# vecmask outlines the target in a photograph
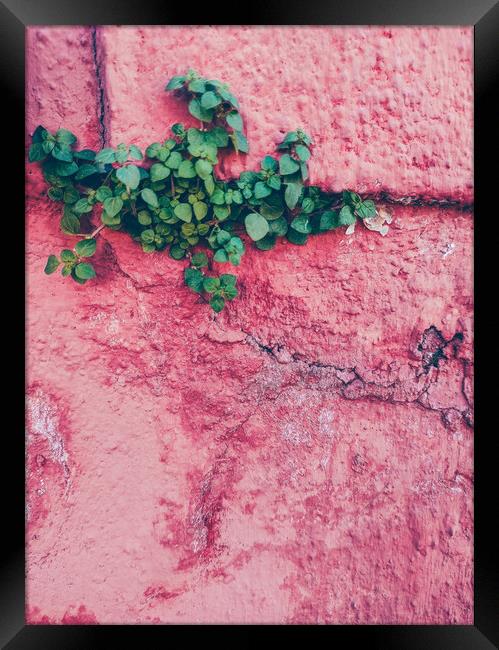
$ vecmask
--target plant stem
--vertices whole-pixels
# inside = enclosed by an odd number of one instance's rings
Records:
[[[91,239],[98,235],[100,231],[104,229],[106,226],[105,224],[101,224],[100,226],[96,228],[93,232],[87,235],[85,235],[85,238]]]

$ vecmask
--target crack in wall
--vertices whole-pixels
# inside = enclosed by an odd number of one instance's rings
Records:
[[[97,115],[99,122],[99,134],[102,148],[108,143],[107,110],[107,99],[105,85],[105,67],[103,63],[104,56],[98,40],[97,27],[91,26],[91,42],[93,59],[98,92],[97,101]]]
[[[468,408],[463,410],[453,407],[440,407],[432,405],[427,399],[428,390],[437,380],[432,380],[429,374],[432,367],[438,368],[439,363],[450,358],[444,354],[445,349],[452,344],[452,358],[456,358],[460,343],[464,340],[462,332],[457,332],[447,341],[438,329],[433,325],[424,331],[417,349],[421,354],[421,369],[414,369],[414,379],[405,382],[397,379],[389,383],[366,380],[355,367],[345,367],[302,359],[297,352],[288,355],[289,361],[307,367],[307,372],[318,369],[330,370],[340,383],[340,388],[338,392],[344,399],[353,400],[365,399],[371,401],[380,401],[393,404],[413,404],[427,410],[439,413],[443,423],[447,428],[452,427],[457,417],[461,418],[468,427],[472,428],[472,408],[464,391],[464,376],[460,386]],[[249,333],[245,332],[246,336],[246,342],[264,353],[274,362],[283,363],[278,357],[273,348],[265,344]],[[412,398],[407,395],[411,384],[417,384],[423,375],[425,384]],[[438,344],[434,350],[429,352],[425,347],[430,336],[436,337]],[[466,361],[461,360],[464,373]]]

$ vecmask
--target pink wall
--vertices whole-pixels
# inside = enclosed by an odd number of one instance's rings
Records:
[[[28,347],[27,616],[30,623],[266,622],[289,623],[473,623],[472,212],[461,208],[472,203],[472,30],[468,28],[106,28],[30,28],[28,34],[27,133],[41,123],[52,130],[62,125],[75,131],[85,147],[124,141],[142,146],[165,135],[171,122],[190,120],[184,106],[162,91],[167,78],[189,67],[228,82],[240,100],[252,153],[245,160],[225,159],[227,177],[256,164],[285,130],[302,125],[316,142],[311,168],[312,181],[332,190],[347,186],[365,192],[385,192],[409,205],[392,207],[393,222],[386,238],[358,226],[352,237],[336,231],[314,239],[301,249],[283,242],[267,254],[250,248],[237,272],[242,296],[216,316],[182,285],[181,265],[164,254],[143,255],[125,235],[106,233],[99,244],[96,266],[100,277],[84,287],[42,274],[47,254],[66,245],[58,226],[58,207],[46,199],[39,171],[30,164],[27,171],[28,301]],[[437,368],[427,368],[430,356],[440,349],[445,356]]]

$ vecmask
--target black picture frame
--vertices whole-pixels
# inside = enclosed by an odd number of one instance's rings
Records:
[[[264,634],[270,636],[291,630],[296,642],[308,641],[319,631],[327,643],[343,648],[346,643],[358,643],[368,647],[399,650],[420,649],[484,650],[499,646],[499,587],[497,572],[495,527],[497,438],[493,425],[485,426],[486,410],[494,406],[495,384],[484,377],[488,363],[492,372],[497,351],[496,334],[499,322],[492,309],[491,296],[498,295],[490,279],[495,277],[493,264],[498,242],[493,190],[497,184],[497,105],[493,101],[493,91],[499,87],[499,4],[491,0],[458,1],[430,0],[379,1],[357,0],[319,5],[315,2],[253,0],[236,19],[221,5],[197,8],[190,16],[159,0],[147,2],[87,0],[79,4],[52,0],[8,0],[0,5],[0,61],[4,106],[11,114],[2,120],[2,148],[9,158],[8,173],[3,178],[3,196],[13,202],[9,215],[20,215],[9,221],[9,249],[11,257],[4,296],[9,313],[25,314],[22,278],[24,274],[24,209],[24,148],[24,47],[25,27],[30,25],[135,24],[193,24],[193,13],[197,24],[455,25],[474,25],[475,43],[475,311],[475,361],[477,368],[475,387],[477,408],[475,443],[475,624],[469,626],[423,625],[403,626],[249,626],[239,632],[238,645],[249,646],[258,628],[265,627]],[[115,647],[120,639],[144,646],[172,638],[173,628],[182,627],[182,641],[192,633],[205,643],[208,631],[233,632],[238,626],[152,626],[49,626],[25,624],[24,543],[24,439],[20,432],[24,426],[24,369],[21,360],[27,352],[22,328],[6,317],[10,330],[4,344],[14,356],[9,371],[9,389],[14,393],[9,403],[9,412],[16,405],[15,427],[5,429],[7,448],[3,457],[12,464],[13,474],[4,493],[4,539],[8,547],[3,556],[0,590],[0,643],[10,650],[29,648],[58,649]]]

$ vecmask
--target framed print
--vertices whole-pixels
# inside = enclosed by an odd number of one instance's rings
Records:
[[[12,482],[14,520],[22,532],[5,562],[3,642],[7,648],[100,647],[116,641],[123,630],[138,640],[170,630],[200,633],[242,629],[247,643],[257,630],[315,632],[342,643],[353,639],[378,648],[493,648],[497,641],[497,584],[493,571],[492,460],[497,449],[474,406],[491,404],[493,384],[474,378],[497,321],[482,317],[491,295],[482,282],[495,240],[482,221],[493,177],[486,156],[496,131],[491,93],[497,80],[498,5],[459,8],[443,2],[416,6],[327,8],[313,15],[291,4],[285,16],[270,3],[260,14],[226,24],[212,16],[200,25],[156,7],[60,6],[11,2],[3,7],[6,95],[17,101],[8,152],[23,150],[24,229],[5,234],[9,250],[26,278],[11,304],[25,297],[25,371],[23,379],[25,438],[17,450],[20,478]],[[19,500],[24,499],[24,523],[19,523]]]

